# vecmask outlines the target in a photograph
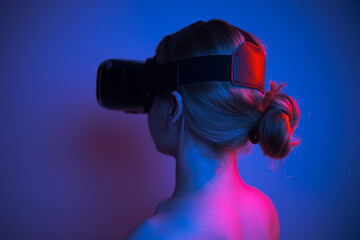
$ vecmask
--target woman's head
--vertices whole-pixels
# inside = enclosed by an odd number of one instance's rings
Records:
[[[182,120],[186,131],[218,153],[236,150],[248,150],[249,141],[255,144],[259,142],[264,154],[274,159],[282,159],[288,155],[292,147],[298,144],[299,140],[293,141],[292,136],[298,122],[300,114],[296,102],[290,97],[280,92],[284,84],[277,86],[275,82],[270,82],[270,91],[266,92],[265,96],[258,90],[251,88],[234,86],[231,82],[210,82],[181,85],[178,91],[182,100]],[[237,28],[222,20],[213,19],[207,22],[199,21],[172,34],[165,36],[156,48],[156,63],[164,63],[198,56],[213,55],[232,55],[245,40]],[[249,33],[261,48],[266,53],[261,41],[254,34]],[[172,94],[157,94],[162,98],[176,100]]]

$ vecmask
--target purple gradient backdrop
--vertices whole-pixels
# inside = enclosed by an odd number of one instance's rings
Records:
[[[174,187],[175,164],[173,159],[157,152],[149,134],[145,115],[129,115],[100,108],[95,97],[96,72],[99,62],[108,58],[143,60],[154,55],[156,46],[165,35],[170,34],[196,21],[218,18],[256,34],[267,46],[267,90],[270,78],[288,84],[284,91],[299,102],[301,117],[295,134],[304,140],[289,156],[286,163],[276,174],[268,169],[260,148],[256,145],[251,153],[239,159],[239,173],[247,183],[260,189],[272,199],[278,212],[281,226],[281,239],[359,239],[359,166],[358,141],[360,132],[359,55],[359,3],[350,1],[183,1],[176,3],[169,1],[144,1],[0,1],[0,98],[1,102],[0,177],[0,239],[122,239],[136,225],[152,214],[158,202],[170,196]]]

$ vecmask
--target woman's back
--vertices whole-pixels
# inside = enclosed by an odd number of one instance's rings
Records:
[[[233,196],[226,198],[223,193],[219,193],[218,196],[210,196],[192,197],[175,203],[169,204],[167,200],[161,203],[158,207],[153,217],[143,223],[155,234],[157,239],[255,239],[279,239],[279,222],[277,214],[273,204],[269,198],[263,193],[255,188],[249,187],[240,191],[238,196]]]

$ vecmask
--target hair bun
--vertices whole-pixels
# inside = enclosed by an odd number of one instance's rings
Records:
[[[271,104],[278,95],[281,94],[282,90],[282,87],[284,87],[288,85],[285,83],[283,83],[278,86],[275,86],[278,84],[274,83],[276,82],[270,81],[270,90],[266,92],[266,93],[262,102],[262,107],[264,114],[265,114]]]
[[[257,131],[259,135],[260,145],[263,151],[264,155],[270,156],[271,158],[278,159],[282,159],[288,155],[292,148],[301,142],[297,139],[293,142],[293,132],[299,120],[300,114],[297,104],[291,97],[281,92],[281,88],[287,84],[283,83],[278,86],[272,81],[270,81],[270,91],[267,92],[263,100],[262,106],[263,110],[263,117],[262,117]]]

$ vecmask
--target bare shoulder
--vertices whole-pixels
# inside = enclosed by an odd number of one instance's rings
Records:
[[[159,239],[157,238],[157,234],[154,230],[153,224],[149,220],[145,220],[145,221],[136,226],[133,230],[125,239],[126,240],[147,239]]]
[[[259,224],[263,226],[264,234],[266,235],[266,239],[280,239],[280,227],[279,218],[275,207],[271,199],[264,193],[258,189],[252,186],[252,190],[249,198],[249,202],[252,207],[252,211],[256,213],[252,216],[258,216],[252,221],[256,221]]]
[[[178,237],[180,236],[177,234],[170,234],[174,232],[174,217],[170,216],[169,214],[165,214],[161,213],[162,214],[156,214],[150,218],[146,220],[137,226],[124,240],[132,240],[145,239],[150,240],[154,239],[159,240],[164,239],[169,240],[176,239],[175,236]]]

